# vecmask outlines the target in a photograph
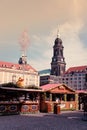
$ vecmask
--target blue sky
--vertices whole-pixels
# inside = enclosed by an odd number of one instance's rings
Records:
[[[57,35],[57,29],[59,29],[60,35],[61,40],[62,38],[64,49],[64,55],[66,63],[66,68],[73,66],[87,65],[87,13],[86,15],[87,9],[87,0],[35,0],[0,0],[0,60],[2,61],[6,61],[16,63],[18,63],[18,60],[21,55],[21,50],[19,42],[19,39],[23,31],[26,29],[28,33],[29,39],[29,43],[28,47],[27,52],[28,63],[32,66],[37,70],[41,70],[50,68],[51,59],[53,55],[53,49],[54,41]]]

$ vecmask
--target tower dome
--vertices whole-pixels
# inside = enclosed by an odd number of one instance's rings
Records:
[[[62,44],[62,41],[58,36],[55,40],[55,45],[57,45],[60,44],[58,45]]]
[[[57,30],[57,37],[54,42],[56,46],[57,45],[61,45],[62,43],[62,39],[61,41],[59,30]]]

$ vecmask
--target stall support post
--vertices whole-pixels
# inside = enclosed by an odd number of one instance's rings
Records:
[[[67,99],[67,94],[64,94],[64,100],[66,103]]]
[[[75,98],[76,104],[76,110],[78,110],[78,94],[75,94]]]
[[[38,101],[37,99],[38,103],[38,109],[40,113],[40,93],[38,93]]]
[[[46,101],[46,91],[44,94],[44,101]]]
[[[52,94],[50,92],[50,101],[52,101]]]

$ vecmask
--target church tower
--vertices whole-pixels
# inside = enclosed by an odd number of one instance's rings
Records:
[[[62,40],[60,39],[58,34],[57,33],[57,37],[54,42],[53,51],[53,55],[51,65],[51,75],[60,76],[65,72],[66,65],[64,56],[63,55],[63,50],[64,48],[62,44]]]

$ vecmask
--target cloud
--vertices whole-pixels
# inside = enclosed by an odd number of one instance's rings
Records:
[[[73,66],[86,65],[87,63],[87,48],[85,48],[85,46],[81,39],[80,38],[80,33],[83,27],[83,21],[79,20],[75,23],[73,22],[69,23],[67,22],[63,24],[61,24],[59,28],[60,32],[60,38],[62,39],[64,48],[64,55],[67,66],[66,64],[67,69],[68,68]],[[55,37],[57,34],[57,27],[55,27],[51,32],[49,36],[50,37],[47,37],[48,44],[49,43],[53,43],[51,42],[56,40],[54,39],[57,37]]]
[[[35,35],[32,36],[32,37],[35,41],[40,42],[40,40],[41,40],[39,36]]]
[[[85,43],[83,43],[82,39],[81,41],[80,33],[81,33],[84,26],[84,22],[80,19],[78,17],[77,21],[74,22],[74,21],[65,22],[59,26],[59,28],[60,38],[62,39],[64,48],[64,55],[66,63],[66,68],[68,69],[70,67],[75,66],[86,65],[87,63],[87,48],[85,47]],[[41,42],[40,40],[41,44],[38,45],[38,49],[40,48],[38,58],[36,61],[32,60],[31,60],[35,65],[33,66],[39,70],[49,68],[51,68],[51,65],[50,65],[52,57],[53,57],[53,48],[54,42],[57,36],[57,31],[58,27],[57,26],[55,27],[51,30],[50,29],[50,33],[49,35],[44,37],[44,39],[43,38],[43,36],[39,38],[42,39],[43,39]],[[44,46],[42,46],[42,45],[44,42]],[[36,41],[38,40],[37,38]],[[41,45],[42,47],[41,49]],[[38,64],[39,63],[41,64]]]
[[[50,45],[52,44],[50,44],[46,41],[46,37],[48,36],[38,35],[33,35],[32,38],[33,38],[32,42],[34,43],[31,43],[30,54],[29,60],[30,58],[29,63],[33,66],[38,70],[47,69],[45,68],[50,68],[51,59],[52,55],[51,56],[52,48]]]
[[[0,1],[0,20],[1,18],[0,25],[0,33],[2,30],[2,33],[12,32],[12,30],[16,30],[17,31],[25,28],[26,27],[32,30],[32,28],[38,26],[38,27],[43,25],[48,26],[49,26],[50,23],[51,25],[56,22],[63,23],[61,22],[72,20],[70,19],[74,20],[77,19],[77,15],[82,18],[87,19],[86,17],[87,5],[87,1],[85,0],[71,0],[73,1],[67,0],[36,0],[38,1],[32,0],[16,0],[14,1],[10,0],[6,1],[2,0],[4,1]]]
[[[53,47],[55,38],[56,38],[58,26],[59,26],[60,35],[63,42],[64,48],[64,56],[67,64],[67,68],[71,66],[87,64],[87,58],[86,60],[87,54],[86,55],[87,50],[85,42],[86,44],[87,38],[83,36],[86,35],[87,25],[87,19],[86,15],[87,9],[87,0],[36,0],[38,1],[32,0],[13,0],[15,1],[10,0],[6,1],[2,0],[0,2],[0,20],[1,18],[0,25],[0,44],[1,48],[3,48],[2,52],[6,51],[7,54],[8,52],[10,57],[10,51],[5,47],[9,47],[17,51],[19,51],[18,46],[19,46],[18,41],[21,32],[26,28],[28,29],[31,34],[29,35],[30,41],[29,46],[29,50],[27,53],[30,59],[29,58],[29,63],[33,64],[37,70],[38,69],[50,68],[50,65],[51,59],[53,55]],[[4,51],[4,47],[6,48]],[[82,32],[82,37],[81,35]],[[15,56],[14,59],[15,61]]]

